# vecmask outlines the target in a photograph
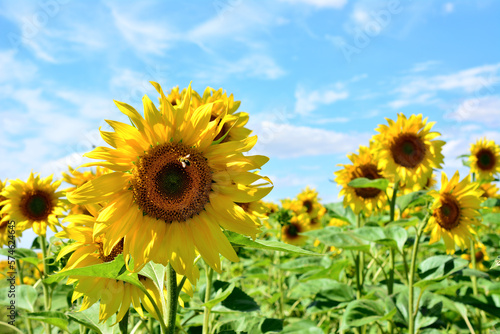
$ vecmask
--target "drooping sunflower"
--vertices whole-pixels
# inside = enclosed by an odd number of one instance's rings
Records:
[[[222,130],[227,118],[227,110],[223,110],[216,118],[212,120],[212,108],[221,108],[224,104],[221,99],[195,108],[191,107],[192,88],[188,88],[179,105],[172,106],[158,84],[153,83],[161,98],[160,112],[146,95],[143,100],[145,118],[129,105],[116,101],[119,109],[132,120],[133,126],[114,121],[107,121],[115,132],[101,132],[102,137],[112,148],[98,147],[84,156],[105,161],[89,163],[83,166],[103,166],[115,171],[90,181],[68,195],[70,201],[75,204],[108,203],[97,217],[96,235],[103,233],[107,236],[102,248],[107,256],[122,239],[125,259],[134,258],[134,272],[151,260],[165,265],[171,263],[176,272],[193,280],[191,274],[196,250],[211,267],[220,272],[220,254],[232,261],[239,261],[236,253],[222,232],[222,228],[253,237],[259,232],[260,222],[256,217],[245,212],[237,203],[247,203],[259,200],[272,190],[269,179],[252,172],[268,162],[268,157],[243,155],[256,144],[256,137],[248,137],[238,141],[219,142],[214,140]]]
[[[462,249],[470,247],[470,240],[475,232],[472,226],[481,224],[477,218],[479,216],[480,200],[481,191],[478,190],[478,185],[470,181],[469,175],[459,182],[460,176],[458,170],[450,180],[444,172],[442,174],[441,187],[441,191],[432,191],[428,194],[434,197],[434,201],[431,207],[432,213],[425,231],[431,233],[430,244],[434,243],[443,238],[448,253],[455,253],[455,244]]]
[[[431,130],[435,122],[427,122],[427,118],[422,120],[422,115],[413,115],[408,118],[403,114],[399,114],[396,122],[390,119],[386,119],[389,125],[381,125],[375,130],[379,132],[373,139],[376,149],[376,155],[379,163],[379,167],[385,176],[394,182],[400,181],[408,187],[412,187],[416,183],[424,186],[431,175],[433,168],[440,168],[444,158],[441,152],[445,142],[440,140],[435,140],[440,134]]]
[[[485,138],[478,140],[475,144],[471,144],[471,154],[469,158],[471,173],[475,173],[478,177],[478,180],[490,181],[499,176],[500,174],[500,146],[496,144],[493,140],[488,140]]]
[[[144,317],[141,305],[154,317],[158,320],[158,316],[151,301],[139,288],[129,283],[113,279],[97,277],[69,276],[67,285],[75,284],[72,301],[83,297],[82,305],[80,311],[87,309],[100,299],[99,321],[104,322],[114,314],[118,312],[116,322],[120,321],[128,310],[131,304],[141,317]],[[104,255],[103,248],[104,236],[93,237],[93,229],[95,222],[95,217],[88,215],[71,215],[65,219],[71,223],[61,231],[56,236],[60,238],[67,238],[75,241],[62,249],[58,256],[58,260],[68,254],[73,252],[62,271],[95,265],[113,261],[123,250],[123,240],[114,246],[110,254]],[[139,274],[139,279],[150,295],[154,298],[156,305],[161,305],[160,292],[152,280]],[[186,291],[193,291],[189,284],[182,288]]]
[[[16,229],[23,231],[30,228],[38,235],[45,236],[47,225],[52,231],[57,232],[56,226],[59,226],[58,217],[62,216],[64,212],[64,204],[61,198],[65,193],[57,190],[61,183],[60,180],[52,182],[53,176],[49,176],[41,180],[39,174],[35,175],[31,172],[27,182],[22,181],[18,179],[10,181],[9,185],[2,190],[1,195],[7,199],[2,202],[3,206],[0,213],[5,215],[1,220],[14,220],[16,223]]]
[[[283,242],[294,245],[303,245],[306,241],[308,237],[300,233],[308,232],[309,219],[306,214],[301,214],[299,215],[293,215],[289,222],[283,225],[281,231],[281,237]]]
[[[73,186],[65,189],[66,193],[70,193],[89,181],[107,173],[111,172],[109,169],[97,166],[94,170],[90,170],[82,172],[76,170],[69,166],[69,173],[62,172],[63,181]],[[73,203],[70,207],[70,214],[90,214],[85,206],[81,206]]]
[[[374,156],[372,148],[360,146],[359,150],[359,154],[352,154],[347,156],[353,164],[344,164],[338,165],[344,168],[333,173],[336,175],[335,181],[342,187],[338,197],[343,196],[343,203],[345,207],[350,206],[356,214],[362,211],[368,214],[383,208],[386,201],[386,195],[382,190],[375,188],[355,188],[348,185],[348,183],[357,178],[366,178],[371,180],[383,178],[382,172],[378,166]]]

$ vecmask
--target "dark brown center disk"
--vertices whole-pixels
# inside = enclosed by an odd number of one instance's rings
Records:
[[[382,178],[382,176],[376,165],[370,163],[358,166],[351,176],[351,179],[362,178],[360,177],[366,178],[372,180]],[[356,195],[364,199],[369,199],[377,197],[380,194],[381,190],[376,188],[354,188]]]
[[[457,199],[453,195],[449,194],[442,194],[441,200],[442,204],[433,214],[435,217],[437,222],[440,226],[448,231],[458,226],[460,222],[460,214],[461,212],[459,203]]]
[[[292,223],[288,224],[285,230],[286,235],[290,238],[295,238],[299,236],[299,231],[300,233],[302,229],[300,225],[295,223]]]
[[[52,213],[53,207],[51,196],[52,195],[43,190],[30,190],[24,194],[21,198],[20,205],[20,209],[23,214],[27,218],[32,221],[39,221],[47,219],[50,214]]]
[[[104,254],[102,241],[96,241],[97,246],[98,244],[100,257],[104,262],[110,262],[114,260],[117,256],[123,253],[123,249],[124,239],[122,238],[113,248],[110,254],[106,256]]]
[[[490,171],[495,167],[496,161],[494,153],[489,149],[485,148],[483,148],[476,154],[477,162],[477,166],[480,170],[485,171]]]
[[[313,210],[313,204],[311,200],[304,200],[303,203],[304,207],[306,207],[306,212],[309,214],[311,214]]]
[[[424,143],[417,135],[408,133],[404,133],[399,135],[393,142],[390,148],[391,153],[394,160],[397,164],[410,169],[417,167],[424,159],[426,152],[426,148]]]
[[[209,200],[212,182],[212,173],[205,158],[194,149],[178,143],[167,143],[150,149],[145,155],[140,158],[133,172],[132,185],[135,200],[144,213],[157,219],[161,219],[168,223],[176,221],[185,221],[202,211]]]

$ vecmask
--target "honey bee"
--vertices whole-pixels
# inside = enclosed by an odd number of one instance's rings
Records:
[[[191,162],[187,159],[190,157],[190,154],[189,154],[185,156],[180,158],[179,160],[181,163],[183,168],[187,168],[185,167],[190,166]]]

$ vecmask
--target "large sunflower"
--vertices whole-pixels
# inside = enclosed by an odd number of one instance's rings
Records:
[[[70,276],[66,284],[75,284],[72,301],[83,297],[82,305],[80,311],[87,309],[100,299],[99,321],[104,322],[114,314],[118,312],[116,322],[120,321],[128,310],[131,304],[140,315],[144,317],[141,305],[154,317],[158,319],[155,309],[150,299],[137,287],[129,283],[112,279],[95,277]],[[62,238],[68,238],[76,241],[62,249],[58,256],[58,260],[67,254],[72,253],[63,271],[95,265],[113,261],[123,250],[123,240],[114,246],[110,254],[104,256],[103,249],[104,236],[93,237],[93,227],[96,219],[90,215],[72,215],[65,219],[71,223],[55,236]],[[151,279],[139,275],[139,279],[150,295],[154,298],[156,305],[161,305],[161,299],[159,290]],[[191,284],[187,283],[182,289],[186,292],[192,292]]]
[[[408,120],[404,114],[399,114],[396,122],[390,119],[386,119],[390,125],[380,125],[376,130],[380,133],[374,136],[373,142],[376,144],[376,153],[379,163],[379,167],[383,172],[385,176],[395,182],[400,181],[408,187],[411,187],[417,183],[424,186],[431,175],[433,168],[440,168],[444,158],[441,152],[445,142],[440,140],[435,140],[440,134],[437,132],[430,132],[434,122],[427,123],[427,118],[422,120],[422,115],[412,115]]]
[[[491,181],[500,174],[500,146],[496,144],[493,140],[488,140],[484,138],[478,140],[475,144],[471,144],[471,154],[469,158],[470,164],[471,172],[477,174],[479,180]]]
[[[73,186],[65,189],[66,193],[70,193],[89,181],[94,179],[100,176],[110,172],[110,170],[106,168],[100,167],[96,167],[95,170],[90,170],[82,172],[76,170],[69,166],[69,173],[62,172],[63,177],[63,181]],[[87,209],[83,206],[75,204],[70,206],[70,214],[90,214]]]
[[[62,184],[60,180],[52,183],[53,175],[41,179],[39,175],[35,175],[31,172],[27,182],[22,181],[18,179],[10,181],[9,185],[2,190],[1,195],[7,199],[2,202],[3,206],[0,213],[6,215],[1,220],[14,220],[16,223],[16,229],[23,231],[30,228],[38,235],[45,236],[47,227],[50,227],[52,231],[57,232],[56,226],[59,226],[58,216],[62,216],[64,212],[64,205],[61,199],[64,193],[56,189]]]
[[[2,214],[3,202],[8,199],[2,196],[2,192],[6,185],[7,181],[0,181],[0,247],[14,243],[14,239],[21,237],[22,233],[21,229],[15,228],[13,229],[9,228],[9,220],[7,214]]]
[[[219,100],[195,108],[191,107],[192,88],[188,88],[179,105],[172,106],[158,84],[153,84],[161,96],[161,110],[160,112],[146,95],[143,100],[145,119],[132,107],[124,103],[116,102],[119,109],[132,120],[133,126],[114,121],[107,121],[115,132],[101,132],[102,137],[112,148],[98,147],[85,156],[105,161],[90,163],[83,166],[103,166],[115,171],[90,181],[68,195],[71,202],[77,204],[108,203],[98,216],[95,234],[106,233],[106,239],[102,247],[107,256],[123,238],[124,257],[134,259],[134,271],[138,271],[146,263],[151,260],[165,265],[171,263],[176,272],[194,279],[191,275],[196,250],[216,272],[221,270],[219,253],[233,261],[238,261],[235,251],[222,232],[222,228],[254,237],[259,231],[260,222],[256,217],[245,212],[237,203],[247,203],[259,200],[272,190],[269,179],[252,172],[267,162],[267,157],[242,155],[255,145],[256,137],[248,137],[238,141],[219,142],[214,139],[223,131],[227,118],[227,110],[223,109],[214,120],[211,110],[227,105]]]
[[[480,224],[478,219],[481,200],[481,193],[476,183],[471,183],[469,175],[459,182],[459,175],[458,170],[449,181],[445,173],[442,173],[441,188],[440,192],[434,191],[428,193],[435,198],[431,207],[432,213],[425,231],[431,233],[430,244],[434,243],[443,238],[448,253],[455,253],[455,244],[463,249],[470,246],[470,239],[475,232],[471,226]]]
[[[340,165],[344,168],[335,172],[336,177],[335,180],[342,188],[339,194],[339,197],[343,196],[343,202],[345,207],[350,206],[356,214],[362,211],[369,213],[383,208],[386,201],[386,195],[382,190],[375,188],[355,188],[348,185],[348,183],[357,178],[366,178],[371,180],[383,178],[382,172],[378,167],[371,148],[360,146],[359,150],[359,154],[352,154],[348,156],[352,163]]]

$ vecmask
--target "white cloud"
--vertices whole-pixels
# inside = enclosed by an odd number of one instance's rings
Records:
[[[0,83],[11,83],[12,81],[16,81],[23,82],[32,80],[35,76],[37,72],[37,67],[29,61],[23,61],[18,59],[17,52],[13,50],[8,50],[6,51],[0,51],[0,73],[3,73],[0,77]]]
[[[281,0],[283,1],[294,4],[304,4],[316,7],[317,8],[325,8],[342,9],[345,5],[347,2],[347,0]]]
[[[295,107],[295,112],[301,115],[305,115],[315,110],[321,105],[328,105],[340,100],[346,99],[350,94],[342,87],[337,87],[337,90],[330,89],[328,90],[307,91],[302,87],[299,86],[296,90],[295,95],[296,100]]]
[[[441,63],[438,61],[431,60],[424,62],[416,63],[410,71],[411,72],[416,73],[426,71],[435,66]]]
[[[350,121],[351,120],[347,117],[334,117],[332,118],[323,118],[311,120],[310,123],[315,124],[321,124],[340,123],[346,123]]]
[[[468,99],[461,103],[456,110],[446,115],[446,117],[459,121],[468,121],[482,123],[489,126],[496,126],[500,125],[500,96],[496,95],[491,95]]]
[[[450,13],[454,11],[454,4],[450,2],[447,3],[443,5],[443,9],[445,13]]]
[[[404,107],[408,105],[417,104],[432,104],[438,101],[438,99],[434,99],[432,98],[436,95],[433,93],[425,93],[417,96],[413,96],[409,98],[403,98],[389,102],[388,104],[390,107],[394,109],[398,109]]]
[[[345,133],[317,128],[287,124],[282,124],[266,121],[262,121],[254,127],[254,132],[260,137],[253,151],[256,154],[264,154],[271,157],[286,158],[335,154],[343,154],[356,150],[360,144],[366,144],[371,135],[363,133]]]

